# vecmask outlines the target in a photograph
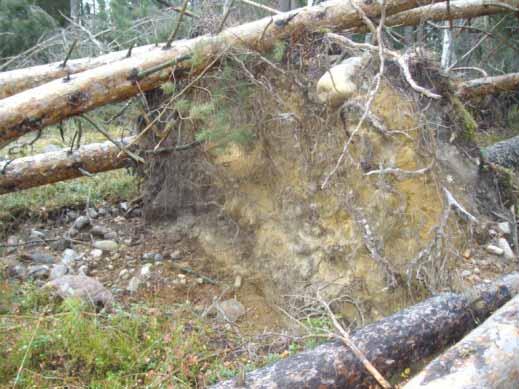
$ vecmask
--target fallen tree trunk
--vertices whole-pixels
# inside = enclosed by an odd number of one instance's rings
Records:
[[[519,292],[519,273],[513,273],[491,284],[477,287],[465,294],[445,293],[432,298],[351,333],[351,339],[378,371],[387,378],[400,373],[414,363],[434,355],[450,344],[457,341],[498,308],[508,301]],[[312,350],[300,353],[272,365],[247,374],[244,381],[243,377],[213,385],[215,389],[246,387],[253,388],[366,388],[376,385],[374,379],[350,350],[341,342],[325,343]]]
[[[464,82],[459,85],[457,94],[461,97],[466,99],[490,94],[518,90],[519,88],[519,73],[508,74],[499,76],[487,77],[476,79]]]
[[[486,162],[488,162],[500,165],[504,167],[519,170],[519,136],[516,136],[509,139],[502,141],[496,143],[481,150],[484,158]]]
[[[458,389],[481,388],[519,388],[519,296],[516,296],[465,338],[442,355],[433,361],[408,383],[404,387],[404,389],[435,389],[454,388]]]
[[[115,62],[128,57],[129,50],[123,50],[96,57],[76,59],[67,61],[66,66],[62,66],[63,62],[59,62],[8,71],[0,73],[0,99],[2,99],[57,79],[62,78],[107,64]],[[161,50],[155,45],[144,46],[133,48],[131,52],[132,56],[141,54],[145,54],[152,50]]]
[[[356,8],[349,2],[338,0],[331,0],[312,7],[307,7],[228,29],[215,36],[204,36],[184,41],[182,45],[178,44],[168,50],[152,50],[148,54],[125,59],[74,75],[68,80],[57,80],[9,97],[0,101],[0,147],[25,134],[59,122],[68,117],[80,114],[106,104],[127,99],[139,93],[153,89],[169,79],[174,71],[176,78],[200,72],[222,56],[229,47],[250,47],[260,51],[265,51],[272,47],[277,40],[300,34],[304,31],[314,31],[324,28],[336,29],[358,27],[362,25],[363,21]],[[386,13],[390,15],[419,6],[420,0],[386,0]],[[366,0],[357,4],[369,17],[377,17],[380,13],[380,3]]]
[[[56,79],[88,70],[126,58],[129,51],[125,50],[93,58],[85,58],[68,61],[66,67],[62,68],[60,63],[56,63],[9,71],[0,73],[0,99],[5,98],[28,89],[33,88]],[[507,5],[513,8],[519,8],[519,0],[504,0],[496,4],[486,4],[478,0],[459,0],[450,2],[450,7],[444,2],[411,9],[388,17],[385,22],[386,26],[410,26],[420,24],[423,20],[436,21],[465,18],[471,18],[484,15],[489,15],[511,11],[502,5]],[[133,56],[147,53],[151,50],[162,50],[162,45],[146,45],[148,46],[137,47],[132,50]],[[365,26],[360,26],[353,29],[356,33],[369,32]]]
[[[519,0],[505,0],[498,3],[486,3],[479,0],[458,0],[456,1],[450,1],[449,5],[445,2],[428,5],[405,11],[388,17],[385,22],[385,26],[412,26],[417,25],[426,21],[437,21],[463,19],[467,19],[485,15],[490,15],[519,10]],[[369,32],[368,28],[363,26],[354,30],[356,32]]]
[[[98,173],[125,167],[128,161],[128,157],[125,153],[121,153],[119,148],[111,142],[107,142],[85,145],[70,153],[69,149],[16,159],[12,161],[0,161],[0,194],[18,191],[34,187],[80,177],[92,173]],[[123,139],[122,144],[128,144],[135,138],[129,137]]]

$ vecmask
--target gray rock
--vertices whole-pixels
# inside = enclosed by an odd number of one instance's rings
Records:
[[[90,225],[90,219],[86,216],[79,216],[74,222],[72,228],[74,228],[76,230],[80,231],[89,225]]]
[[[158,262],[163,261],[164,258],[163,257],[160,253],[156,253],[151,252],[143,254],[142,259],[142,261],[147,262],[145,261]]]
[[[494,245],[489,245],[487,246],[486,247],[486,251],[492,254],[500,256],[504,254],[504,250],[501,248]]]
[[[107,210],[104,208],[99,208],[97,211],[97,213],[101,216],[105,216],[107,214]]]
[[[233,323],[237,321],[241,316],[245,315],[246,311],[244,306],[236,299],[230,299],[216,304],[217,316],[217,320],[224,322],[229,322]]]
[[[93,243],[93,247],[99,249],[103,251],[116,251],[119,247],[118,243],[114,241],[110,240],[98,240],[100,241],[96,241]]]
[[[62,277],[69,273],[69,268],[64,264],[56,264],[52,266],[52,268],[50,272],[49,279],[52,280]]]
[[[81,257],[75,250],[71,249],[65,249],[62,255],[62,263],[66,264],[68,266],[72,265],[77,260],[81,259]]]
[[[17,250],[17,246],[20,242],[18,237],[16,235],[12,235],[8,237],[7,242],[6,242],[8,246],[6,250],[7,254],[10,254],[16,251]]]
[[[128,202],[121,202],[119,206],[121,207],[119,208],[125,212],[127,212],[129,208]]]
[[[505,238],[499,238],[498,240],[498,244],[499,248],[503,250],[504,256],[505,258],[509,260],[513,260],[515,259],[515,255],[508,242]]]
[[[49,266],[45,265],[36,265],[32,266],[27,267],[27,278],[34,279],[47,279],[49,276],[50,271]]]
[[[71,248],[71,244],[70,240],[65,239],[63,238],[64,239],[59,239],[50,243],[49,245],[51,249],[58,251],[63,251],[67,248]]]
[[[46,234],[44,232],[34,229],[32,229],[30,235],[30,240],[42,240],[46,238]]]
[[[96,259],[101,257],[103,253],[104,252],[100,249],[93,249],[92,251],[91,249],[90,255],[92,258],[96,258]]]
[[[77,219],[79,215],[76,211],[72,210],[69,210],[67,213],[67,217],[69,221],[72,220],[73,220]]]
[[[177,249],[178,250],[176,250],[172,253],[170,254],[170,258],[173,260],[178,260],[182,258],[182,256],[181,251]]]
[[[72,238],[78,235],[79,233],[79,231],[73,227],[72,227],[67,231],[66,236],[67,237]]]
[[[88,218],[92,219],[96,219],[98,216],[98,212],[93,208],[89,208],[86,210],[86,214]]]
[[[511,234],[511,230],[510,223],[508,222],[502,222],[498,224],[498,228],[502,233],[506,235],[510,235]]]
[[[139,278],[141,277],[133,276],[129,282],[127,289],[129,292],[133,294],[134,293],[138,290],[142,282],[143,281]]]
[[[465,278],[471,275],[472,274],[471,271],[467,270],[463,270],[461,273],[461,277],[464,278]]]
[[[35,251],[31,252],[27,252],[22,254],[22,259],[28,260],[38,264],[51,264],[55,263],[55,259],[52,255],[45,252],[39,251]]]
[[[89,272],[89,269],[87,265],[86,264],[79,266],[78,273],[80,275],[87,276]]]
[[[153,264],[149,263],[145,265],[141,268],[140,274],[142,276],[140,277],[147,278],[151,275],[151,269],[152,265]]]
[[[119,279],[120,277],[123,281],[124,280],[128,279],[130,274],[128,270],[129,269],[122,269],[119,273]]]
[[[26,266],[21,263],[15,259],[11,257],[4,257],[0,259],[0,268],[5,268],[7,272],[7,276],[10,278],[25,279],[27,274]]]
[[[118,237],[116,232],[111,230],[110,230],[106,232],[104,236],[104,239],[109,240],[117,240]]]
[[[104,238],[106,233],[108,233],[110,230],[107,228],[103,226],[98,225],[94,225],[90,231],[90,232],[93,236],[100,237]]]
[[[65,275],[65,276],[58,278],[47,283],[44,287],[54,290],[57,295],[63,299],[72,297],[79,298],[95,306],[101,305],[107,308],[111,307],[113,300],[113,294],[107,289],[97,280],[91,277],[80,275]]]

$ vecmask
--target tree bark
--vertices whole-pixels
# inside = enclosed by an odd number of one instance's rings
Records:
[[[59,78],[63,78],[69,74],[74,74],[99,67],[125,58],[128,51],[124,50],[93,58],[86,58],[68,61],[65,69],[60,68],[60,63],[56,63],[9,71],[0,73],[0,99],[8,97]],[[417,25],[425,19],[433,21],[461,18],[468,18],[505,12],[509,12],[509,9],[493,5],[486,5],[479,0],[459,0],[451,2],[449,14],[445,2],[421,7],[398,13],[386,19],[386,26],[397,26],[401,25],[410,26]],[[137,47],[132,50],[132,55],[144,54],[152,50],[162,50],[154,45],[147,46]],[[519,0],[504,0],[499,3],[519,8]],[[368,32],[367,28],[361,26],[355,29],[356,32]]]
[[[71,153],[69,149],[16,159],[12,161],[0,161],[0,194],[8,193],[79,177],[89,173],[98,173],[121,168],[127,166],[128,156],[112,143],[108,141],[107,142],[91,144],[83,146]],[[129,137],[120,142],[124,145],[130,143],[133,137]]]
[[[174,71],[176,78],[199,73],[225,52],[227,48],[245,46],[261,51],[268,50],[277,40],[289,37],[304,30],[313,31],[326,27],[335,29],[359,27],[363,22],[357,11],[350,2],[335,0],[322,3],[316,6],[304,8],[230,28],[215,36],[204,36],[185,41],[169,50],[154,50],[145,55],[136,56],[74,75],[70,80],[57,80],[9,97],[0,101],[0,147],[23,135],[103,105],[127,99],[142,92],[156,88],[171,77]],[[417,6],[420,0],[386,0],[387,15],[394,14]],[[377,17],[380,13],[380,3],[366,0],[357,4],[369,17]],[[156,70],[144,76],[151,68]],[[155,69],[171,64],[161,70]],[[196,61],[192,61],[191,57],[196,57]]]
[[[489,15],[507,12],[513,12],[512,9],[519,9],[519,0],[505,0],[498,3],[502,5],[496,5],[497,3],[486,3],[479,0],[458,0],[454,1],[450,1],[449,9],[446,2],[437,3],[408,10],[387,17],[385,24],[387,26],[412,26],[421,24],[424,20],[431,21],[453,20],[460,19],[467,19],[485,15]],[[360,33],[369,31],[364,25],[354,31]]]
[[[459,340],[478,323],[504,304],[519,292],[519,273],[513,273],[491,284],[477,287],[465,294],[445,293],[432,298],[351,333],[351,339],[381,374],[388,378],[401,372],[416,362],[434,355],[450,344]],[[341,342],[322,344],[313,350],[300,353],[267,367],[248,373],[245,378],[238,378],[217,384],[212,388],[217,389],[245,387],[258,389],[263,388],[366,388],[375,386],[376,382],[350,350]]]
[[[519,135],[511,138],[494,144],[481,150],[484,158],[488,162],[494,163],[504,167],[514,169],[519,171]]]
[[[0,99],[2,99],[57,79],[62,78],[91,69],[118,61],[127,57],[129,50],[123,50],[96,57],[76,59],[67,61],[66,67],[62,68],[62,62],[58,62],[26,68],[18,69],[0,73]],[[139,47],[132,48],[132,55],[144,54],[152,50],[160,50],[154,45],[148,45]]]
[[[466,337],[442,355],[434,360],[409,382],[402,389],[433,389],[454,388],[458,389],[481,388],[519,388],[519,296],[516,296]]]
[[[512,73],[504,75],[489,77],[485,77],[464,82],[458,86],[458,95],[461,97],[466,99],[490,94],[512,91],[519,89],[519,73]]]

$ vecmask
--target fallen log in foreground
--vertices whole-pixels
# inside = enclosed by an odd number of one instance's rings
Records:
[[[519,170],[519,135],[511,138],[496,143],[481,150],[483,155],[483,156],[487,162],[489,162],[500,165],[504,167]]]
[[[381,374],[388,378],[400,373],[414,363],[434,355],[449,345],[459,340],[479,323],[519,292],[519,273],[513,273],[498,280],[491,284],[477,287],[464,294],[445,293],[427,300],[351,333],[351,339]],[[243,377],[213,385],[215,389],[247,387],[256,389],[261,388],[363,388],[374,387],[376,383],[371,375],[367,372],[362,364],[342,342],[325,343],[312,350],[300,353],[272,365],[247,374],[244,381]]]
[[[381,3],[368,0],[360,1],[354,6],[351,2],[340,0],[331,0],[312,7],[308,7],[277,15],[228,29],[215,36],[204,36],[184,41],[168,50],[152,50],[146,55],[135,56],[74,75],[67,81],[57,80],[0,100],[0,147],[25,134],[59,122],[64,119],[110,103],[127,99],[138,94],[155,88],[170,79],[173,71],[177,79],[202,72],[220,58],[228,48],[246,47],[262,51],[270,50],[277,40],[301,35],[305,31],[316,31],[325,28],[336,29],[358,27],[364,23],[357,7],[361,8],[369,17],[377,18],[381,10]],[[420,0],[386,0],[386,13],[390,15],[416,7],[420,4]]]
[[[475,79],[464,82],[459,85],[457,94],[461,97],[466,99],[495,93],[500,93],[519,89],[519,73],[512,73],[499,76],[486,77]]]
[[[111,142],[107,142],[91,144],[80,147],[72,152],[68,149],[21,158],[10,161],[0,161],[0,194],[8,193],[75,178],[85,175],[113,170],[125,167],[128,161],[128,157],[125,153],[121,153],[119,148]],[[133,137],[129,137],[120,142],[124,145],[130,143]]]
[[[501,308],[465,338],[442,355],[434,360],[407,384],[403,389],[435,389],[454,388],[458,389],[487,388],[519,388],[519,296],[516,296]]]
[[[61,67],[61,63],[55,63],[37,66],[0,73],[0,99],[5,98],[25,90],[30,89],[59,78],[63,78],[69,74],[71,75],[91,69],[126,58],[129,50],[124,50],[93,58],[85,58],[68,61],[65,68]],[[490,15],[512,11],[504,6],[507,5],[513,8],[519,8],[519,0],[503,0],[497,5],[491,3],[487,4],[477,0],[458,0],[450,2],[448,7],[446,2],[423,6],[398,13],[387,18],[385,22],[385,26],[405,26],[418,25],[425,20],[432,21],[450,20],[475,17],[485,15]],[[149,45],[133,48],[132,56],[147,54],[152,50],[162,50],[163,44]],[[369,32],[366,26],[360,26],[353,29],[356,33]],[[181,43],[181,40],[173,44]]]
[[[112,52],[101,56],[76,59],[67,61],[66,66],[62,66],[63,62],[58,62],[26,68],[17,69],[0,73],[0,99],[2,99],[60,78],[62,79],[68,76],[127,58],[129,50],[121,50],[123,51]],[[131,55],[145,54],[152,50],[159,50],[155,44],[132,48]]]

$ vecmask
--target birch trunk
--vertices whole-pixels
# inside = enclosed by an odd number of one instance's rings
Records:
[[[0,194],[8,193],[57,182],[80,177],[88,173],[98,173],[118,169],[126,166],[128,159],[125,153],[120,153],[120,149],[110,142],[85,145],[70,153],[69,149],[16,159],[11,162],[4,161],[0,162]],[[122,144],[127,144],[134,138],[128,137],[123,140]]]
[[[175,77],[197,74],[223,54],[227,48],[244,46],[252,47],[259,51],[268,50],[277,40],[286,38],[301,30],[313,31],[327,27],[335,29],[359,27],[363,23],[357,11],[350,2],[339,0],[332,0],[313,7],[304,8],[291,12],[270,17],[228,29],[215,36],[204,36],[185,41],[168,50],[154,50],[145,55],[129,58],[74,75],[68,81],[56,80],[7,98],[0,101],[0,147],[25,134],[59,122],[66,118],[86,112],[100,106],[127,99],[140,93],[157,87],[172,76],[172,66],[151,73],[144,77],[138,77],[151,69],[175,63]],[[417,6],[420,0],[387,0],[387,14],[391,15]],[[380,13],[380,3],[366,0],[358,4],[369,17],[377,17]],[[196,61],[189,60],[196,53]]]
[[[519,273],[513,273],[489,285],[480,286],[464,294],[456,294],[448,293],[439,295],[351,333],[351,339],[378,371],[387,378],[400,373],[414,363],[433,355],[460,339],[481,321],[508,301],[519,292]],[[341,342],[325,343],[312,350],[300,353],[267,367],[248,373],[243,377],[216,384],[213,389],[240,388],[305,388],[309,389],[344,388],[365,388],[376,387],[376,382],[350,350]]]
[[[443,70],[448,69],[451,63],[452,54],[453,48],[453,42],[452,31],[449,27],[449,23],[447,21],[442,25],[446,28],[443,30],[442,43],[442,50],[441,61],[440,65]]]
[[[519,296],[516,296],[466,337],[442,355],[433,361],[408,383],[402,389],[437,389],[452,388],[461,389],[484,388],[519,388]]]

